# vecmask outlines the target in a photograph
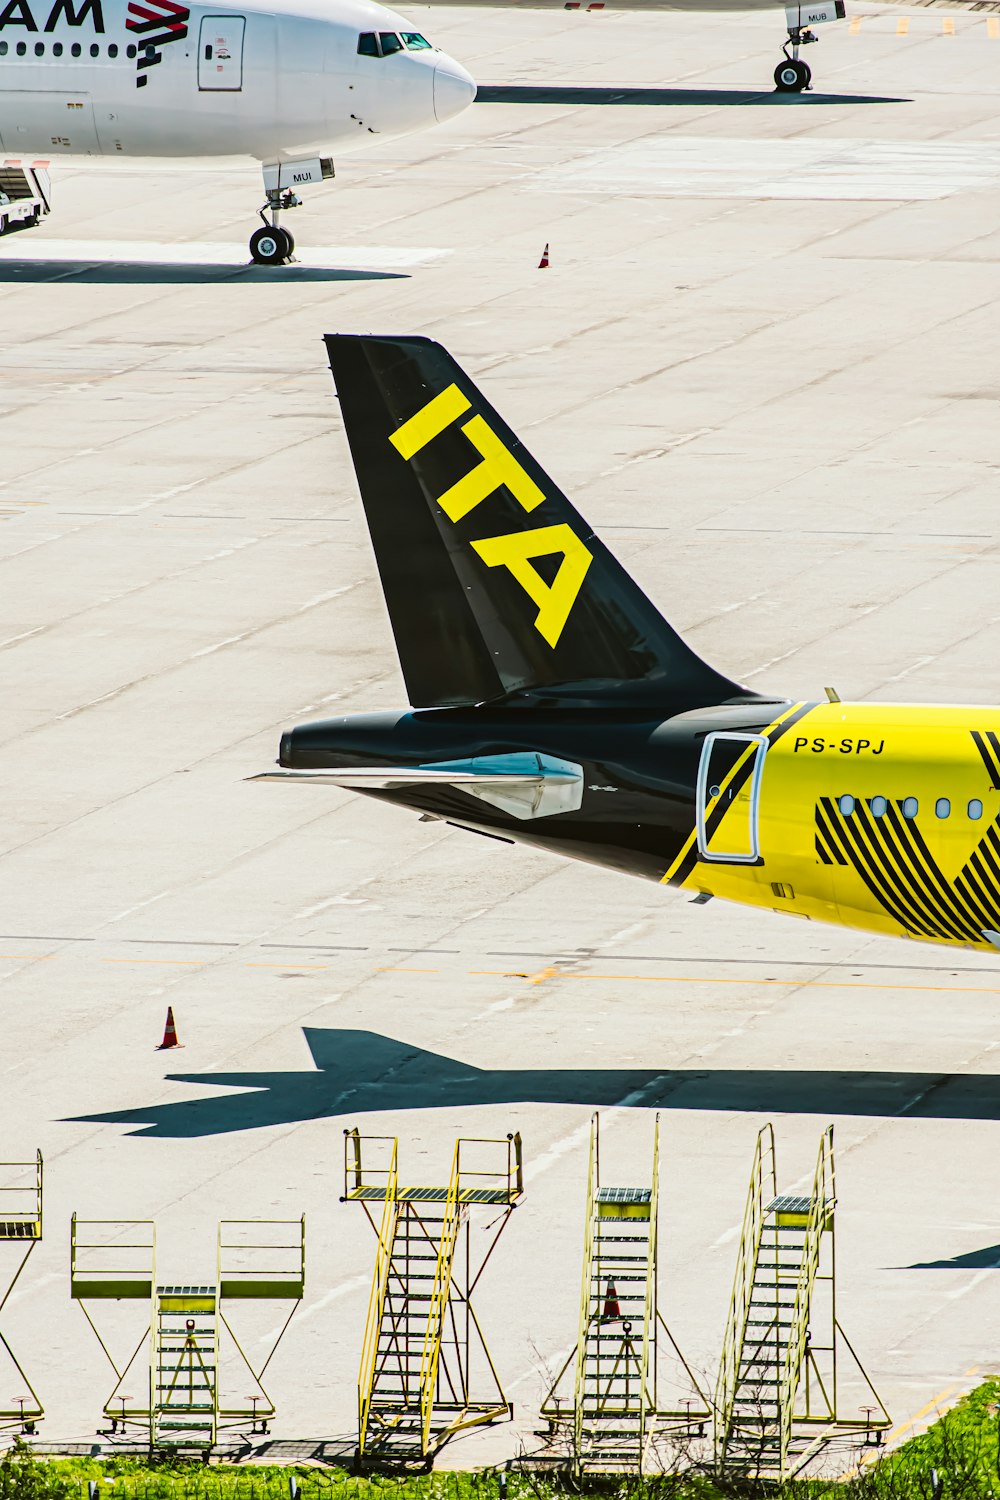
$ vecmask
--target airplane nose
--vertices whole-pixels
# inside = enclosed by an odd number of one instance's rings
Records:
[[[435,117],[439,123],[454,117],[470,105],[476,97],[477,86],[470,74],[455,60],[448,58],[438,61],[434,72],[433,95]]]

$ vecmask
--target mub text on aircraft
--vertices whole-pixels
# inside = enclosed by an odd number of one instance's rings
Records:
[[[181,4],[179,0],[0,0],[0,145],[8,170],[44,171],[53,156],[251,157],[262,163],[266,201],[250,248],[255,261],[277,265],[290,259],[295,242],[279,221],[281,213],[298,204],[297,189],[333,177],[333,155],[422,129],[456,115],[474,100],[476,86],[464,67],[433,46],[401,16],[372,0],[257,0],[234,7]]]
[[[279,768],[256,778],[313,782],[351,788],[489,837],[534,845],[690,891],[884,934],[983,948],[1000,947],[1000,710],[993,708],[796,701],[754,693],[705,664],[675,632],[446,351],[425,337],[330,336],[326,342],[410,704],[397,712],[346,715],[293,728],[281,740]]]

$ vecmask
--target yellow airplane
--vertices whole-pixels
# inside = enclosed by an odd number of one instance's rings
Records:
[[[663,618],[446,351],[428,338],[329,336],[327,346],[411,707],[400,712],[350,715],[299,726],[282,737],[278,769],[255,779],[317,782],[359,790],[486,836],[529,844],[654,879],[692,892],[879,933],[982,948],[1000,947],[1000,711],[991,708],[801,702],[766,697],[731,681],[701,660]]]

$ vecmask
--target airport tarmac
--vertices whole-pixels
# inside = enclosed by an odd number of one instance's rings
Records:
[[[797,98],[769,93],[783,32],[780,18],[414,11],[422,28],[473,68],[483,101],[444,128],[338,162],[338,181],[290,218],[301,264],[276,272],[242,264],[260,188],[253,169],[118,162],[56,166],[54,215],[0,245],[0,638],[3,686],[0,887],[0,1158],[46,1153],[46,1235],[2,1321],[46,1405],[45,1439],[89,1440],[115,1379],[67,1290],[69,1216],[156,1218],[163,1280],[211,1280],[217,1218],[308,1216],[308,1295],[269,1373],[279,1439],[349,1439],[374,1240],[359,1208],[342,1204],[342,1129],[399,1136],[403,1178],[445,1182],[455,1136],[523,1134],[528,1189],[482,1282],[481,1315],[516,1410],[514,1423],[455,1442],[443,1463],[494,1462],[529,1444],[545,1382],[575,1338],[589,1115],[601,1106],[608,1177],[642,1182],[656,1108],[663,1117],[662,1309],[694,1368],[712,1377],[720,1346],[755,1135],[775,1120],[781,1188],[806,1185],[823,1125],[837,1126],[839,1315],[899,1428],[995,1367],[1000,1247],[993,1164],[1000,1147],[1000,961],[681,898],[653,885],[488,841],[332,789],[248,783],[275,760],[280,730],[306,718],[406,702],[320,338],[325,331],[426,332],[445,342],[698,651],[729,674],[794,697],[996,701],[997,572],[1000,31],[992,14],[865,6],[809,50],[817,91]],[[155,1051],[171,1003],[185,1050]]]

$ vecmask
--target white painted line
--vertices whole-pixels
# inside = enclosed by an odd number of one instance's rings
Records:
[[[530,191],[650,197],[882,200],[940,199],[958,192],[1000,187],[1000,155],[993,144],[981,142],[916,142],[855,139],[774,139],[670,138],[637,141],[588,156],[561,167],[544,169],[526,181]]]
[[[244,268],[251,263],[247,246],[239,243],[202,241],[170,244],[159,242],[112,240],[70,240],[32,237],[22,234],[7,239],[0,248],[0,258],[22,261],[61,261],[84,262],[96,265],[134,263],[168,266],[208,266]],[[453,253],[450,249],[439,247],[412,247],[353,245],[328,246],[307,245],[296,251],[296,263],[304,269],[348,269],[360,267],[377,270],[395,270],[437,262]]]

